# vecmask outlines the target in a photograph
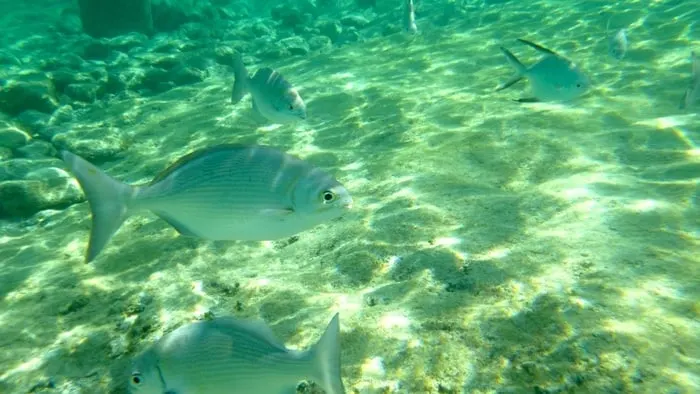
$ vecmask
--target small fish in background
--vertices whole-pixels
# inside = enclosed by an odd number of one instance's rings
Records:
[[[417,26],[415,20],[415,9],[413,0],[406,0],[404,12],[404,27],[407,32],[414,34],[418,32]]]
[[[690,85],[686,90],[684,94],[680,103],[679,109],[683,110],[688,108],[700,99],[700,62],[696,53],[691,51],[692,75]]]
[[[618,30],[612,37],[609,33],[610,29],[610,19],[609,18],[606,28],[606,36],[608,39],[608,51],[609,55],[618,60],[622,60],[626,55],[629,45],[627,36],[626,29],[622,28]]]
[[[112,178],[101,170],[75,154],[65,151],[61,152],[63,159],[80,184],[88,201],[92,214],[92,225],[86,259],[89,263],[100,253],[128,216],[144,210],[151,211],[174,227],[180,234],[211,240],[239,240],[258,241],[285,238],[341,216],[352,206],[352,199],[347,190],[329,174],[302,160],[271,147],[238,145],[220,145],[193,152],[181,158],[157,176],[147,185],[128,185]]]
[[[252,97],[253,109],[268,120],[279,123],[287,123],[307,119],[306,105],[296,89],[278,72],[268,67],[258,69],[252,78],[248,74],[240,53],[235,53],[233,63],[235,78],[232,91],[232,103],[236,104],[249,92]]]
[[[507,81],[496,87],[495,91],[501,91],[513,85],[524,78],[530,81],[532,97],[522,98],[515,100],[521,102],[557,101],[570,101],[586,93],[590,88],[590,82],[587,76],[571,61],[551,50],[529,41],[519,38],[518,41],[535,49],[544,55],[540,60],[528,68],[523,64],[506,48],[500,47],[509,62],[516,70],[516,75]]]
[[[342,382],[340,368],[339,317],[336,313],[317,343],[307,351],[288,350],[274,335],[268,326],[261,321],[249,321],[228,317],[215,318],[208,321],[197,322],[182,326],[166,335],[134,360],[129,381],[132,393],[147,394],[188,394],[192,393],[221,394],[268,394],[294,393],[299,381],[309,379],[321,386],[327,394],[344,394],[345,390]]]

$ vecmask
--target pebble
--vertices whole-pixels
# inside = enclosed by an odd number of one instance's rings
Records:
[[[0,218],[27,218],[42,210],[49,209],[62,209],[79,202],[83,201],[82,193],[70,178],[62,177],[55,177],[41,180],[17,180],[0,182]]]
[[[12,150],[17,149],[27,144],[31,140],[31,136],[24,131],[10,124],[0,120],[0,147],[6,148]]]
[[[26,145],[15,150],[15,156],[28,159],[42,159],[56,156],[57,152],[54,146],[49,142],[42,140],[37,139],[32,141]]]
[[[340,21],[342,25],[359,29],[363,28],[369,24],[369,20],[363,16],[357,15],[347,15],[342,17]]]
[[[64,91],[64,94],[74,101],[86,103],[94,103],[97,98],[98,85],[93,83],[77,83],[67,85]]]
[[[302,56],[308,54],[310,50],[309,44],[301,37],[297,36],[293,36],[280,40],[279,45],[292,55],[300,55]]]
[[[52,142],[55,147],[59,150],[68,150],[84,158],[95,165],[115,160],[125,149],[125,144],[122,138],[123,133],[116,129],[110,128],[101,128],[97,127],[92,129],[79,129],[66,131],[53,137]]]
[[[58,102],[53,93],[48,80],[40,81],[26,81],[10,80],[0,91],[0,111],[10,115],[15,116],[26,110],[31,109],[50,114],[58,107]]]

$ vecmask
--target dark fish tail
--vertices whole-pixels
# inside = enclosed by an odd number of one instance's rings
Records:
[[[240,53],[236,52],[234,56],[233,62],[234,74],[235,80],[233,85],[232,92],[231,100],[233,104],[237,103],[244,97],[248,90],[247,86],[249,77],[248,73],[243,62],[242,57]]]
[[[90,262],[100,253],[128,216],[128,206],[134,195],[133,187],[112,178],[101,170],[77,155],[64,150],[61,154],[65,163],[77,179],[88,201],[92,216],[92,225],[86,258],[86,262]]]
[[[326,393],[331,394],[345,394],[345,389],[341,377],[340,347],[339,336],[339,315],[337,312],[328,325],[324,333],[317,343],[308,351],[313,364],[313,380],[322,386]]]

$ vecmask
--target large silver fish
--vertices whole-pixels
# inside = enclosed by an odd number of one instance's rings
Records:
[[[295,88],[276,71],[267,67],[258,69],[251,79],[239,53],[235,53],[234,58],[234,69],[235,79],[232,91],[232,103],[236,104],[249,92],[251,92],[253,109],[268,120],[279,123],[289,123],[303,119],[307,116],[305,103]]]
[[[519,102],[552,101],[570,101],[586,93],[590,87],[590,81],[586,76],[573,62],[550,50],[532,42],[522,39],[517,40],[535,49],[544,55],[538,62],[529,67],[524,66],[507,48],[500,47],[510,64],[516,69],[516,75],[498,86],[495,91],[506,89],[524,78],[530,81],[532,97],[518,99]]]
[[[163,337],[154,345],[134,360],[130,383],[132,393],[151,394],[273,394],[295,393],[299,381],[309,379],[320,385],[327,394],[341,394],[345,393],[340,372],[339,320],[337,313],[332,319],[319,341],[307,351],[289,350],[275,338],[268,326],[261,322],[245,321],[229,317],[194,323],[179,328]]]
[[[88,200],[92,213],[92,226],[86,260],[90,262],[98,255],[128,216],[148,209],[173,226],[180,234],[212,240],[271,240],[290,236],[340,216],[351,206],[352,200],[347,190],[330,175],[306,162],[278,150],[263,146],[221,145],[194,152],[181,158],[146,185],[132,186],[115,180],[96,167],[80,157],[67,151],[62,152],[62,157],[79,182]]]
[[[691,79],[689,87],[686,90],[682,98],[679,108],[683,110],[689,107],[695,103],[700,97],[700,62],[696,53],[691,51],[692,73]]]

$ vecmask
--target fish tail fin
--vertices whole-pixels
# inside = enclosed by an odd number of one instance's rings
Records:
[[[509,62],[516,70],[516,74],[507,81],[498,85],[498,86],[493,90],[497,92],[505,89],[513,85],[523,79],[525,74],[527,70],[525,66],[507,49],[501,46],[500,49],[504,54]]]
[[[316,383],[321,385],[327,394],[344,394],[345,390],[341,377],[339,330],[339,314],[336,313],[328,325],[323,335],[319,340],[309,351],[314,367],[314,372],[313,377]]]
[[[233,61],[234,74],[235,80],[233,85],[232,92],[231,100],[233,104],[237,103],[244,97],[247,92],[247,85],[249,76],[242,59],[242,55],[236,51]]]
[[[506,57],[510,65],[514,67],[519,75],[524,75],[527,69],[524,64],[522,64],[516,56],[507,49],[503,47],[500,47],[500,49]]]
[[[64,150],[61,154],[67,166],[76,177],[88,201],[92,216],[92,223],[86,259],[87,263],[91,262],[101,251],[120,227],[128,215],[128,206],[134,195],[134,190],[132,186],[115,180],[101,170],[79,156]]]

